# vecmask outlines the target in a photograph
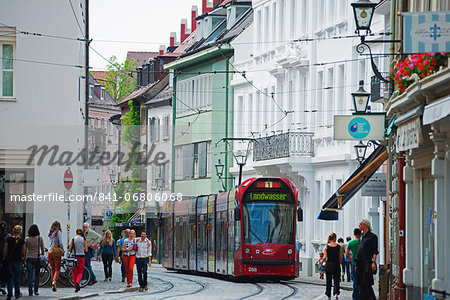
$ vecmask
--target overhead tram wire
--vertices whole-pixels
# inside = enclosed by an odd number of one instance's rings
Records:
[[[85,39],[85,34],[82,29],[78,19],[71,0],[68,0],[69,3],[74,17],[80,31],[80,32],[84,39]]]
[[[80,41],[84,42],[86,40],[83,38],[78,38],[63,36],[53,35],[41,33],[33,32],[26,31],[15,28],[7,25],[1,22],[0,21],[0,25],[4,26],[16,31],[16,33],[32,36],[38,37],[42,37],[58,39],[67,40]],[[4,35],[0,35],[0,36],[4,36],[11,35],[11,33]]]

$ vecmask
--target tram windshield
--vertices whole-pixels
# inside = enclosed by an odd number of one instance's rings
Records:
[[[280,244],[294,244],[294,238],[295,206],[292,202],[270,201],[252,201],[243,203],[243,219],[244,241],[245,244],[275,243]]]

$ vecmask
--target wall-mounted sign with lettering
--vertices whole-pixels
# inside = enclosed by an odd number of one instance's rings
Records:
[[[396,151],[399,152],[406,151],[411,149],[418,148],[422,140],[420,121],[420,117],[417,117],[412,120],[398,126],[397,130],[396,147]]]
[[[334,140],[384,140],[385,134],[385,114],[367,114],[365,115],[345,115],[341,116],[337,115],[334,116]]]

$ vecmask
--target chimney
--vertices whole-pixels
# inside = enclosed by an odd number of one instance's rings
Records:
[[[163,55],[165,51],[165,46],[164,45],[160,45],[159,51],[159,55]]]
[[[171,32],[170,35],[170,47],[174,47],[176,42],[176,34],[175,32]]]
[[[191,32],[194,32],[196,30],[197,24],[195,18],[197,17],[197,13],[198,9],[196,5],[192,6],[191,11],[191,28],[192,28]]]
[[[213,6],[212,6],[210,1],[212,0],[202,0],[202,14],[206,13],[212,10]]]
[[[181,22],[181,37],[180,43],[183,43],[185,39],[189,36],[190,32],[190,29],[187,28],[187,21],[186,19],[182,19]]]

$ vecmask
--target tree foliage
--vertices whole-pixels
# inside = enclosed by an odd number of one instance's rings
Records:
[[[136,61],[133,59],[129,60],[125,60],[123,63],[119,63],[116,56],[112,55],[110,59],[107,68],[108,70],[105,77],[106,83],[106,89],[109,94],[118,102],[122,100],[134,91],[136,87],[136,79],[130,75],[136,70]]]

